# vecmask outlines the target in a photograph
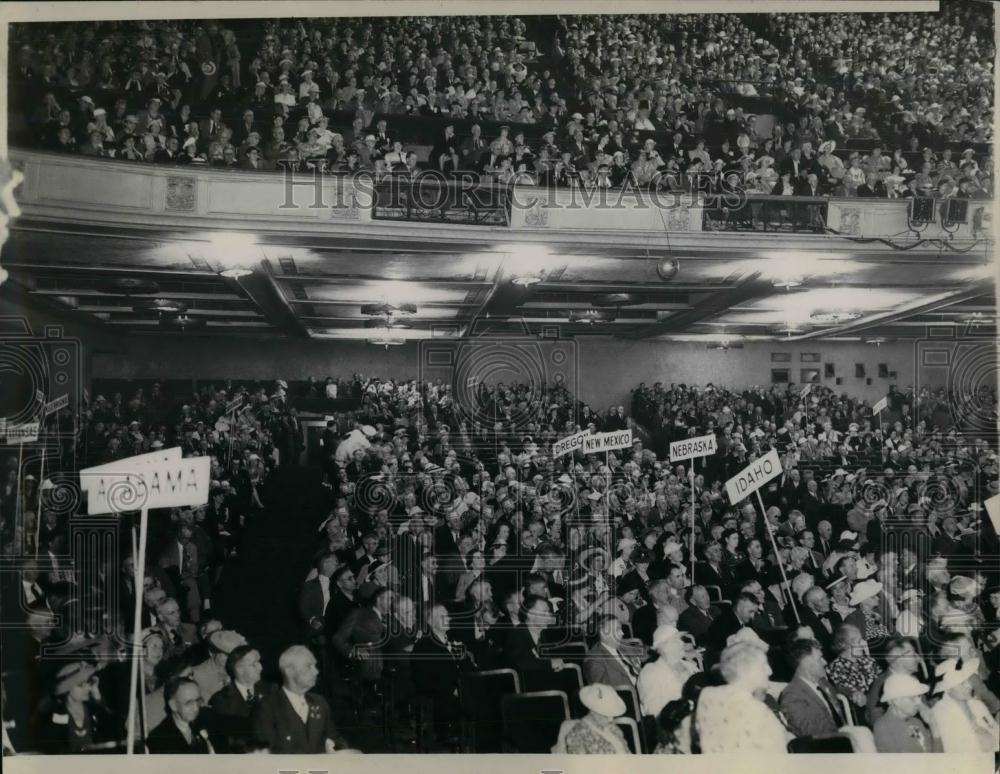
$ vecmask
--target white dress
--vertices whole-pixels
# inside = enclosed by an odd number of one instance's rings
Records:
[[[701,692],[696,713],[696,724],[703,753],[728,753],[747,752],[773,754],[785,754],[790,737],[775,714],[762,702],[740,686],[727,685],[716,687],[707,687]]]
[[[983,702],[974,698],[962,703],[949,696],[945,696],[932,708],[938,723],[944,753],[963,753],[996,752],[1000,743],[1000,730]]]

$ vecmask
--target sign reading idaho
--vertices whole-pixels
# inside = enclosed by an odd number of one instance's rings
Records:
[[[756,491],[770,481],[782,474],[783,469],[779,454],[773,449],[766,454],[753,462],[726,482],[726,489],[730,503],[734,505]]]
[[[715,433],[703,436],[683,439],[683,440],[670,443],[669,456],[672,463],[698,457],[708,456],[717,452],[717,446]]]
[[[173,448],[124,459],[80,471],[81,490],[88,494],[88,514],[92,515],[121,512],[146,508],[159,508],[203,505],[208,501],[211,461],[209,457],[182,458],[180,447]]]

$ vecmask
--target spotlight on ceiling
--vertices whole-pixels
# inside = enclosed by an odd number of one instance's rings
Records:
[[[511,281],[514,284],[524,287],[535,285],[542,282],[542,278],[541,274],[520,274],[513,277]]]
[[[417,305],[409,303],[397,305],[393,305],[388,303],[382,303],[378,304],[367,304],[361,306],[361,314],[368,316],[387,316],[403,314],[409,315],[417,313]]]
[[[406,344],[404,339],[384,337],[376,337],[368,340],[368,343],[373,345],[385,347],[387,349],[392,346],[400,346]]]
[[[861,313],[841,310],[839,311],[817,312],[810,315],[810,319],[814,322],[821,323],[837,324],[854,321],[862,317]]]
[[[365,328],[408,329],[412,327],[411,323],[405,320],[397,319],[390,315],[380,319],[371,319],[365,321]]]
[[[172,299],[159,298],[155,299],[139,299],[132,302],[133,309],[137,311],[180,314],[186,312],[188,308],[185,303]]]
[[[614,307],[635,305],[643,303],[644,299],[638,294],[620,292],[618,293],[611,293],[597,294],[591,297],[591,303],[597,307]]]
[[[709,344],[706,349],[715,350],[721,350],[726,351],[730,349],[743,349],[744,345],[741,341],[724,340],[715,343]]]
[[[616,320],[616,316],[612,311],[589,308],[591,309],[569,311],[568,316],[569,322],[586,324],[590,325],[610,322]]]
[[[160,324],[165,327],[180,329],[181,331],[198,330],[206,327],[206,320],[203,318],[193,318],[185,314],[169,316],[165,315],[161,317]]]
[[[679,261],[671,257],[667,256],[659,259],[657,263],[657,273],[661,280],[666,281],[671,281],[677,274],[679,270]]]
[[[103,292],[114,294],[137,295],[150,295],[159,292],[159,285],[154,281],[137,277],[117,277],[101,279],[98,283],[98,288]]]
[[[879,336],[874,337],[866,338],[864,340],[864,344],[869,344],[878,347],[886,343],[889,339]]]
[[[250,275],[254,272],[250,269],[245,267],[240,267],[230,267],[219,272],[219,276],[230,279],[238,280],[243,277]]]
[[[800,279],[794,278],[789,278],[785,279],[781,279],[775,280],[771,283],[774,287],[786,290],[802,286],[804,282]]]

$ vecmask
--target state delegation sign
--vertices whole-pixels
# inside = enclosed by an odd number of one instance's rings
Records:
[[[685,439],[670,444],[669,456],[672,463],[694,458],[708,456],[717,452],[717,446],[715,433],[703,436]]]
[[[591,430],[583,430],[585,431],[568,436],[553,443],[552,450],[553,458],[557,458],[581,448],[583,439],[591,434]]]
[[[583,438],[581,450],[586,454],[605,452],[631,447],[633,442],[631,428],[626,430],[590,435]]]
[[[753,462],[726,482],[726,490],[731,504],[736,504],[775,478],[781,475],[783,469],[779,454],[773,448],[767,454]]]
[[[182,458],[180,447],[124,459],[80,471],[81,489],[88,494],[88,514],[94,515],[142,509],[204,505],[208,501],[211,461],[209,457]]]

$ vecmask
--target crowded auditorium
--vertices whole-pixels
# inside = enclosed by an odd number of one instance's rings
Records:
[[[50,755],[496,753],[653,755],[883,753],[1000,754],[1000,481],[993,214],[994,5],[978,0],[942,0],[938,10],[915,12],[201,18],[42,21],[27,15],[7,24],[6,155],[0,162],[0,617],[4,758]]]

